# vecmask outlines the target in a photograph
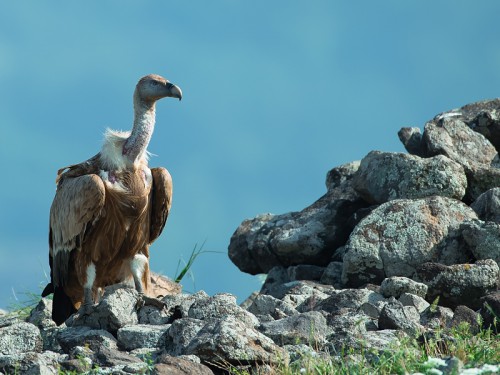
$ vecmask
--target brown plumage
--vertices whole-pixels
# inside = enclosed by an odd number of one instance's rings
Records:
[[[155,102],[164,97],[174,97],[181,99],[182,93],[179,88],[158,75],[149,75],[139,80],[134,93],[134,125],[131,132],[107,131],[101,152],[84,162],[60,169],[57,176],[57,190],[50,210],[49,255],[51,270],[51,281],[41,295],[54,294],[52,318],[59,325],[80,307],[87,313],[90,306],[99,299],[100,288],[131,279],[141,296],[147,291],[149,280],[149,246],[161,234],[170,210],[172,193],[172,180],[167,170],[163,168],[148,169],[146,150],[154,128],[155,118]]]

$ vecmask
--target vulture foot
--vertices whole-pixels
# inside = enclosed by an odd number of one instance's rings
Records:
[[[146,305],[151,306],[158,307],[156,308],[162,309],[166,308],[166,304],[160,300],[160,299],[147,296],[141,293],[140,292],[136,307],[138,310],[144,306]]]

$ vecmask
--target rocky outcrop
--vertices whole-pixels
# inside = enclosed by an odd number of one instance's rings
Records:
[[[473,333],[483,327],[496,327],[494,318],[500,315],[499,267],[500,251],[500,172],[496,147],[500,147],[500,99],[472,104],[437,116],[425,125],[423,133],[417,127],[401,129],[398,134],[409,154],[374,151],[358,162],[347,163],[328,172],[326,180],[327,192],[315,202],[301,211],[275,215],[266,213],[244,221],[230,239],[229,257],[243,272],[268,274],[262,288],[238,306],[234,295],[223,293],[211,296],[202,291],[192,294],[180,293],[180,289],[158,275],[155,296],[160,295],[165,307],[139,306],[137,291],[124,285],[109,286],[91,314],[81,316],[75,314],[59,328],[50,320],[51,300],[42,299],[26,320],[0,315],[0,373],[56,374],[61,372],[96,373],[220,374],[258,367],[264,369],[306,356],[340,356],[349,348],[373,360],[410,336],[423,341],[433,337],[435,329],[446,330],[468,322]]]

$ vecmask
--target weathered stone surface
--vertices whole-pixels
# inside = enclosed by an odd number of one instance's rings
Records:
[[[328,191],[338,188],[343,188],[348,189],[348,184],[345,184],[354,176],[358,169],[361,161],[354,161],[333,168],[327,173],[325,185],[326,185]]]
[[[374,204],[381,203],[396,199],[416,199],[434,195],[438,195],[457,199],[461,199],[465,193],[467,185],[467,181],[463,166],[442,155],[429,158],[422,158],[409,154],[372,151],[362,160],[358,171],[353,178],[353,186],[360,195],[367,201]]]
[[[182,290],[182,286],[180,284],[173,281],[169,278],[163,275],[150,271],[150,284],[146,294],[151,297],[160,298],[165,296],[170,295],[180,294]]]
[[[43,343],[43,350],[47,350],[57,352],[61,350],[61,349],[57,340],[57,333],[64,328],[56,326],[51,317],[52,305],[52,300],[44,298],[42,298],[35,308],[31,312],[27,320],[27,322],[31,323],[37,326],[40,330]]]
[[[468,185],[464,201],[471,202],[477,200],[479,196],[492,189],[493,188],[500,186],[500,168],[498,168],[498,162],[496,161],[494,166],[475,165],[473,170],[466,171],[468,181]]]
[[[320,281],[322,284],[331,285],[339,289],[342,285],[341,276],[342,276],[343,262],[334,261],[329,263],[325,269],[321,277]]]
[[[484,221],[490,221],[500,223],[500,188],[496,187],[489,190],[482,194],[473,202],[472,201],[471,207],[476,213],[479,218]]]
[[[453,312],[450,308],[432,304],[420,314],[420,323],[426,327],[432,329],[439,329],[448,327],[453,317]]]
[[[350,179],[346,178],[314,203],[300,212],[295,212],[279,215],[265,214],[243,222],[232,236],[229,247],[229,256],[233,263],[243,271],[251,274],[266,273],[275,266],[291,266],[300,264],[327,265],[335,249],[345,243],[352,228],[348,221],[349,217],[359,209],[367,205],[350,186]]]
[[[497,154],[495,147],[481,134],[472,130],[458,116],[445,115],[438,116],[426,124],[422,140],[427,156],[444,155],[453,160],[459,163],[468,170],[474,170],[477,165],[490,166],[492,162]]]
[[[202,364],[196,363],[181,357],[175,357],[165,354],[158,358],[157,363],[155,366],[155,373],[159,375],[214,375],[213,371],[206,366]]]
[[[213,320],[209,322],[200,330],[198,334],[191,342],[186,349],[186,354],[193,354],[199,357],[203,361],[227,363],[237,365],[243,365],[248,364],[252,365],[263,363],[275,364],[281,361],[287,360],[287,353],[275,344],[271,339],[254,329],[249,327],[241,322],[230,316],[226,316],[217,320]]]
[[[186,294],[170,295],[166,296],[161,300],[166,304],[166,309],[169,313],[169,316],[173,316],[175,319],[188,317],[189,310],[194,303],[198,301],[203,301],[209,298],[209,295],[204,291],[200,291],[193,294]]]
[[[326,319],[323,314],[317,311],[312,311],[295,315],[275,321],[264,323],[259,327],[260,331],[280,346],[298,344],[309,344],[315,347],[323,347],[326,342],[326,337],[329,333]]]
[[[138,319],[136,307],[139,298],[138,293],[134,288],[118,284],[106,288],[102,299],[94,309],[90,315],[83,315],[81,316],[77,313],[70,317],[66,323],[69,326],[85,326],[97,329],[103,329],[115,334],[118,329],[127,325],[138,324]]]
[[[167,332],[171,325],[148,325],[138,324],[123,327],[117,330],[117,338],[119,347],[129,351],[139,348],[154,348],[163,347],[165,343]]]
[[[47,351],[42,353],[33,352],[29,352],[6,355],[0,355],[0,372],[8,374],[40,374],[47,375],[52,374],[56,375],[59,374],[59,363],[65,359],[65,355],[61,355],[57,353]]]
[[[410,154],[420,156],[425,156],[422,149],[422,134],[420,128],[414,127],[404,127],[399,130],[398,135],[399,139],[403,144],[405,148]]]
[[[253,314],[258,317],[263,316],[269,316],[274,320],[281,319],[285,317],[298,314],[298,311],[290,304],[284,302],[270,295],[259,294],[253,299],[252,303],[248,306],[247,310]]]
[[[379,329],[388,329],[403,330],[408,334],[413,336],[422,330],[420,323],[420,315],[416,308],[412,306],[405,306],[399,301],[386,303],[381,312],[378,322]]]
[[[460,305],[464,305],[475,310],[479,309],[482,305],[480,298],[496,290],[498,286],[500,271],[496,262],[490,259],[478,261],[474,264],[458,264],[450,266],[436,263],[426,263],[419,267],[417,271],[416,277],[428,286],[427,300],[432,301],[439,296],[439,304],[448,307],[454,308]]]
[[[17,354],[27,352],[41,352],[43,348],[43,343],[40,331],[35,325],[25,322],[16,322],[0,329],[0,354],[4,355]]]
[[[419,313],[421,313],[426,309],[428,308],[430,304],[423,298],[419,296],[408,293],[404,293],[399,297],[398,301],[402,303],[405,306],[412,306],[416,308]]]
[[[197,319],[189,318],[181,318],[173,322],[168,331],[168,337],[165,343],[165,348],[168,353],[175,356],[186,354],[186,349],[191,342],[196,336],[200,330],[205,326],[205,322]]]
[[[335,314],[339,313],[343,309],[349,309],[356,310],[360,308],[364,303],[369,302],[374,304],[384,300],[383,296],[380,294],[367,289],[345,289],[334,292],[336,293],[321,302],[314,308],[317,311],[324,311],[328,313]]]
[[[87,327],[80,326],[78,327],[68,327],[65,329],[60,331],[57,335],[58,342],[65,353],[69,353],[71,349],[75,348],[77,346],[86,346],[96,352],[100,346],[105,346],[112,349],[117,349],[117,342],[113,335],[107,331],[94,329]]]
[[[409,278],[405,277],[394,276],[384,279],[381,284],[380,293],[385,297],[392,297],[399,298],[402,294],[406,293],[410,293],[421,297],[425,297],[428,288],[425,284],[417,282]]]
[[[500,224],[490,221],[486,222],[478,220],[474,220],[470,221],[467,221],[461,224],[462,235],[470,250],[476,260],[492,259],[500,265]]]
[[[452,328],[458,328],[461,324],[465,323],[469,325],[470,332],[473,334],[477,334],[481,327],[480,323],[481,315],[473,310],[464,305],[460,305],[454,310],[454,314],[452,319],[449,325]]]
[[[303,280],[310,280],[319,281],[325,269],[325,267],[318,266],[305,264],[303,265],[292,266],[287,268],[288,277],[290,281]]]
[[[260,324],[259,323],[258,319],[251,313],[245,310],[236,304],[236,296],[226,293],[221,293],[205,299],[194,302],[191,306],[188,312],[188,317],[203,320],[207,320],[211,318],[217,318],[224,315],[229,315],[233,316],[250,327],[254,327]]]
[[[344,257],[342,281],[350,286],[358,286],[368,283],[380,283],[385,277],[398,276],[411,277],[420,264],[433,260],[447,264],[463,263],[468,261],[468,257],[460,242],[459,225],[465,220],[478,218],[473,210],[461,202],[448,198],[434,196],[428,198],[413,200],[395,200],[384,204],[375,209],[359,223],[352,233],[346,245],[346,253]]]
[[[484,326],[494,328],[498,332],[500,332],[500,326],[498,323],[498,317],[500,317],[500,289],[481,298],[481,302],[482,304],[480,312],[482,317],[484,321]],[[496,324],[494,324],[495,318],[496,320]]]
[[[100,346],[94,352],[93,357],[94,363],[96,363],[102,367],[113,367],[123,365],[127,365],[137,363],[143,363],[140,359],[127,353],[120,351],[116,349],[104,346]]]

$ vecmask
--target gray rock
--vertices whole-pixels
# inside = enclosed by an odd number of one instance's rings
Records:
[[[480,298],[496,290],[498,286],[500,272],[497,263],[492,260],[482,260],[472,264],[459,264],[448,266],[436,263],[424,263],[417,271],[416,277],[428,286],[427,300],[432,301],[439,296],[439,304],[448,307],[454,308],[460,305],[464,305],[475,310],[479,309],[482,305]]]
[[[412,294],[408,293],[404,293],[399,297],[398,301],[402,303],[405,306],[412,306],[416,308],[419,313],[421,313],[426,309],[428,308],[430,304],[423,298],[419,296]]]
[[[157,363],[155,366],[155,373],[161,375],[161,374],[168,375],[213,375],[214,373],[206,366],[202,364],[191,361],[181,357],[175,357],[165,354],[158,358]]]
[[[197,319],[189,318],[182,318],[174,321],[168,331],[168,337],[165,343],[165,348],[168,353],[175,356],[186,354],[186,349],[191,342],[202,328],[203,328],[206,322]]]
[[[48,375],[53,374],[55,375],[60,374],[59,369],[59,362],[64,360],[65,356],[53,352],[47,351],[42,353],[33,352],[29,352],[6,355],[0,355],[0,371],[9,374],[39,374]]]
[[[385,297],[391,297],[399,298],[402,294],[406,293],[410,293],[424,298],[427,292],[427,285],[415,281],[409,278],[405,277],[394,276],[384,279],[381,284],[380,293]]]
[[[342,262],[335,261],[329,263],[325,269],[321,277],[320,282],[323,284],[331,285],[336,288],[340,288],[342,284],[341,278],[342,274],[343,264]]]
[[[378,322],[379,329],[389,329],[402,330],[411,336],[414,336],[420,332],[423,327],[419,324],[420,316],[416,308],[412,306],[405,306],[399,301],[386,303],[382,310]]]
[[[490,166],[478,165],[472,167],[474,168],[466,171],[468,181],[468,185],[464,201],[472,202],[478,199],[480,195],[481,195],[495,187],[500,186],[500,170],[498,166],[498,161],[496,161],[494,166]]]
[[[254,329],[237,320],[231,316],[225,316],[220,319],[210,321],[199,331],[197,336],[193,339],[186,349],[186,354],[193,354],[199,357],[203,361],[211,363],[220,363],[236,365],[276,364],[287,360],[287,353],[275,344],[271,339]]]
[[[305,308],[304,303],[318,302],[328,297],[335,292],[335,288],[331,286],[325,285],[312,281],[293,281],[278,285],[273,285],[272,289],[263,291],[260,292],[271,295],[276,298],[281,300],[300,311],[301,308]],[[265,285],[263,287],[264,290]]]
[[[430,329],[440,329],[448,327],[453,317],[453,312],[450,308],[432,304],[420,314],[420,324]]]
[[[57,340],[57,333],[64,328],[56,326],[51,316],[52,306],[52,300],[44,298],[42,298],[34,309],[31,311],[27,321],[37,326],[40,330],[43,343],[43,350],[49,350],[57,353],[61,348]]]
[[[326,342],[326,337],[329,332],[325,317],[319,311],[312,311],[295,315],[275,321],[264,323],[259,327],[260,331],[280,346],[286,345],[303,344],[308,344],[313,347],[318,348],[323,347]]]
[[[338,291],[334,294],[321,302],[315,307],[315,310],[320,311],[324,311],[331,314],[336,314],[345,309],[358,310],[364,303],[368,302],[375,304],[384,300],[383,296],[380,294],[367,289],[344,289]]]
[[[359,167],[361,161],[354,161],[339,166],[332,169],[327,173],[325,185],[326,185],[328,191],[345,186],[348,181],[352,179]]]
[[[423,156],[422,145],[422,134],[419,128],[415,127],[404,127],[399,130],[398,135],[399,139],[403,144],[406,150],[411,154],[419,156]]]
[[[346,179],[337,186],[330,190],[313,204],[299,212],[295,212],[279,215],[264,214],[250,220],[246,220],[240,225],[231,238],[229,249],[229,257],[238,268],[244,272],[253,274],[266,273],[275,266],[282,266],[286,267],[301,264],[308,264],[326,266],[336,248],[345,244],[352,227],[348,221],[349,217],[366,204],[350,186],[350,179]]]
[[[5,355],[18,354],[28,352],[41,352],[43,348],[43,343],[40,331],[35,325],[25,322],[14,322],[13,324],[0,328],[0,354]]]
[[[270,316],[274,320],[281,319],[285,317],[298,314],[298,312],[293,306],[282,301],[269,295],[258,294],[253,300],[252,303],[248,306],[247,310],[251,313],[257,316],[266,315]]]
[[[58,342],[65,353],[68,353],[77,346],[86,346],[92,350],[97,351],[101,345],[113,349],[117,349],[117,342],[114,336],[110,333],[104,330],[93,329],[88,327],[79,326],[77,327],[68,327],[60,331],[57,335]]]
[[[136,308],[139,296],[135,289],[127,285],[117,284],[105,288],[105,291],[101,301],[94,309],[90,315],[83,315],[81,316],[77,313],[70,317],[66,323],[69,326],[84,326],[96,329],[102,329],[110,332],[116,335],[118,329],[127,325],[138,324],[138,318]]]
[[[125,365],[136,364],[141,364],[140,368],[145,367],[143,363],[140,359],[125,352],[120,351],[114,348],[110,348],[105,346],[101,346],[94,351],[93,356],[93,362],[101,367],[113,367]]]
[[[442,155],[429,158],[422,158],[409,154],[372,151],[362,160],[358,171],[353,178],[353,186],[360,195],[367,201],[374,204],[382,203],[396,199],[416,199],[434,195],[438,195],[457,199],[461,199],[465,194],[467,183],[465,172],[461,165]]]
[[[451,329],[452,328],[457,328],[461,325],[465,323],[469,326],[469,332],[475,335],[480,331],[481,327],[480,323],[481,321],[481,315],[473,310],[464,305],[460,305],[454,310],[454,314],[452,319],[449,325]]]
[[[345,284],[352,286],[358,286],[368,283],[380,283],[385,277],[398,276],[412,277],[416,268],[423,263],[433,260],[447,264],[463,263],[468,260],[464,247],[460,240],[459,225],[465,220],[478,218],[473,210],[461,202],[445,197],[434,196],[428,198],[416,200],[395,200],[384,204],[375,209],[356,226],[346,245],[346,252],[344,256],[342,280]]]
[[[425,126],[422,142],[428,156],[443,155],[459,163],[468,170],[474,170],[477,165],[490,166],[492,162],[497,154],[495,147],[481,134],[474,131],[464,122],[457,116],[451,116],[442,114],[430,121]]]
[[[319,281],[326,267],[317,266],[313,265],[301,264],[303,265],[292,266],[287,268],[288,277],[290,281],[304,280],[308,280]]]
[[[207,320],[213,318],[217,318],[224,315],[229,315],[233,316],[237,319],[250,327],[254,327],[260,324],[259,323],[258,319],[251,313],[245,310],[236,304],[236,296],[226,293],[221,293],[208,298],[195,301],[191,306],[188,312],[188,317],[203,320]]]
[[[209,298],[209,296],[206,292],[202,290],[193,294],[187,294],[169,295],[165,296],[162,300],[166,305],[166,309],[169,313],[169,315],[178,315],[174,318],[184,318],[188,317],[189,310],[194,303],[198,301],[203,301]]]
[[[118,329],[117,334],[118,346],[128,351],[140,348],[154,348],[163,347],[165,343],[167,332],[171,325],[148,325],[138,324],[136,325],[126,326]]]
[[[138,323],[141,324],[160,325],[169,323],[172,319],[173,314],[175,310],[169,311],[165,309],[161,309],[155,306],[145,305],[139,309],[138,314]]]
[[[498,320],[500,316],[500,289],[481,298],[481,302],[482,304],[480,312],[484,322],[484,327],[495,329],[497,333],[500,332],[500,327],[498,324]]]
[[[476,260],[492,259],[500,265],[500,224],[490,221],[486,222],[478,220],[474,220],[470,221],[467,221],[461,224],[462,235],[470,250]]]
[[[486,221],[490,221],[500,223],[500,188],[496,187],[489,190],[482,194],[471,204],[471,208],[476,212],[480,220]]]

